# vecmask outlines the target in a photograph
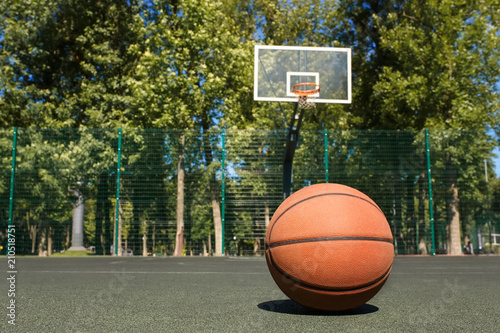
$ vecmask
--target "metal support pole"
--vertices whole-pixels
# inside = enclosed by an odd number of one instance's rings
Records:
[[[298,141],[301,124],[304,112],[302,108],[300,114],[297,113],[298,107],[298,103],[296,103],[294,111],[289,126],[283,164],[283,200],[290,196],[292,192],[293,182],[293,160]]]
[[[224,255],[225,249],[225,130],[223,130],[222,135],[222,174],[221,207],[221,214],[222,234],[221,238],[222,246],[222,255]]]
[[[119,238],[119,212],[120,190],[121,167],[121,159],[122,137],[122,130],[123,129],[119,128],[118,133],[119,134],[118,139],[118,148],[117,165],[116,188],[116,199],[115,222],[115,241],[114,252],[115,256],[118,255],[118,247],[121,246],[118,242]]]
[[[429,205],[430,223],[431,233],[432,251],[432,255],[436,255],[435,248],[435,238],[434,223],[433,204],[432,187],[431,166],[430,155],[429,132],[426,128],[425,133],[426,150],[427,164],[427,175],[428,181],[429,201]]]
[[[11,173],[10,189],[9,202],[9,215],[8,226],[9,228],[14,225],[13,224],[13,212],[14,190],[15,173],[16,165],[16,157],[17,135],[17,127],[14,127],[13,139],[12,152]]]

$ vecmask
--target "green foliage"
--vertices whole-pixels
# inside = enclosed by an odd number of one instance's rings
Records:
[[[234,247],[234,237],[240,250],[253,252],[253,245],[258,241],[262,240],[266,231],[266,220],[268,224],[274,211],[282,201],[282,162],[286,137],[284,131],[273,131],[251,130],[244,131],[230,130],[226,136],[227,164],[226,179],[226,223],[228,232],[233,238],[228,238],[229,246]]]
[[[281,199],[279,184],[286,126],[294,106],[253,102],[253,48],[255,43],[315,46],[340,46],[353,48],[353,103],[349,105],[320,105],[306,114],[303,130],[330,129],[328,146],[330,177],[339,183],[352,176],[352,185],[379,196],[385,210],[397,207],[398,219],[408,212],[407,221],[396,231],[410,234],[425,198],[407,195],[422,182],[423,128],[431,128],[435,177],[437,201],[446,202],[447,186],[454,182],[459,188],[461,214],[465,222],[484,217],[485,183],[481,180],[483,160],[491,161],[491,152],[496,144],[487,134],[490,129],[500,134],[498,87],[500,72],[500,14],[497,1],[422,1],[245,0],[188,0],[130,1],[108,0],[18,1],[0,2],[0,129],[1,178],[0,193],[3,203],[8,200],[12,126],[20,126],[18,173],[23,182],[16,186],[17,219],[25,221],[26,232],[39,232],[34,238],[39,240],[41,230],[51,226],[64,234],[71,225],[72,191],[80,191],[88,200],[86,219],[87,241],[110,245],[114,212],[117,131],[90,128],[124,128],[122,214],[124,239],[138,245],[142,234],[155,239],[154,248],[167,253],[172,249],[174,219],[179,132],[165,132],[163,128],[185,130],[186,188],[199,190],[185,201],[186,234],[196,243],[206,242],[213,231],[212,200],[219,200],[221,173],[221,139],[219,129],[227,128],[230,164],[226,191],[235,200],[227,204],[234,212],[232,230],[249,248],[262,231],[268,208],[272,212]],[[324,180],[323,151],[311,152],[311,147],[324,147],[322,132],[303,131],[296,157],[295,188]],[[352,129],[404,129],[393,136],[383,132],[355,133]],[[446,221],[446,207],[437,207],[437,216]],[[497,203],[496,183],[491,184],[491,201]],[[245,202],[254,202],[254,212],[244,211]],[[390,165],[384,165],[379,155],[392,156]],[[383,184],[390,184],[390,193],[378,193]],[[228,136],[237,129],[246,129],[246,133]],[[472,233],[471,222],[462,229]],[[63,249],[65,240],[53,246]],[[146,194],[140,186],[146,186],[151,190]],[[63,129],[52,131],[34,128]]]
[[[275,104],[252,104],[252,67],[253,43],[353,47],[354,101],[350,107],[322,105],[310,113],[306,127],[339,129],[355,126],[359,128],[468,128],[499,127],[497,82],[499,77],[499,54],[498,11],[493,0],[478,3],[473,1],[381,2],[298,0],[283,1],[235,0],[202,1],[194,0],[143,2],[68,0],[60,2],[34,0],[27,4],[17,1],[1,4],[0,92],[0,126],[77,127],[148,127],[189,128],[196,125],[241,128],[283,127],[283,119]]]
[[[137,62],[134,76],[131,80],[131,90],[135,103],[133,107],[135,113],[144,117],[144,121],[139,125],[149,127],[188,128],[203,122],[211,124],[228,110],[235,108],[242,100],[242,95],[250,96],[251,52],[251,41],[241,41],[237,28],[232,17],[224,15],[223,3],[219,1],[199,1],[187,0],[177,2],[159,1],[149,9],[145,34],[144,50]]]
[[[398,11],[388,12],[387,17],[375,16],[375,24],[380,32],[380,45],[391,54],[391,64],[387,64],[380,68],[379,80],[374,88],[377,103],[380,107],[381,117],[386,113],[399,115],[399,124],[412,127],[481,129],[487,126],[495,127],[499,125],[498,108],[498,93],[495,88],[500,76],[499,64],[500,38],[498,26],[493,26],[492,22],[498,19],[498,12],[493,11],[488,1],[479,3],[467,1],[428,1],[424,3],[416,2],[408,2]]]
[[[36,253],[42,241],[42,233],[50,234],[54,252],[69,248],[71,225],[71,213],[75,199],[73,191],[78,190],[85,196],[85,244],[95,246],[98,254],[109,253],[115,222],[117,131],[72,129],[50,130],[19,129],[15,193],[14,218],[19,234],[19,253]],[[215,200],[220,200],[222,176],[222,132],[214,130],[202,136],[198,130],[137,130],[123,130],[120,212],[122,224],[122,246],[133,250],[136,255],[142,254],[143,236],[146,240],[147,251],[172,254],[176,228],[177,160],[180,136],[184,135],[185,174],[184,231],[186,253],[203,253],[203,245],[214,248],[213,203],[212,188],[215,188]],[[373,198],[385,213],[397,240],[399,253],[417,253],[417,245],[423,238],[429,247],[430,236],[425,138],[422,131],[326,131],[304,130],[296,152],[293,179],[294,191],[311,184],[326,182],[325,157],[328,158],[328,181],[354,186]],[[226,248],[236,250],[234,236],[239,250],[248,253],[262,250],[266,224],[282,200],[282,161],[286,138],[285,131],[231,130],[226,132],[225,181],[225,220]],[[446,219],[449,177],[457,173],[463,236],[473,240],[478,229],[487,230],[488,212],[483,158],[488,156],[489,147],[479,145],[472,139],[483,135],[481,131],[431,130],[430,134],[436,229],[438,245],[446,243]],[[498,181],[490,179],[489,194],[493,227],[498,229]],[[2,226],[6,226],[8,207],[8,186],[1,186]],[[82,150],[95,140],[104,148],[88,156]],[[213,149],[213,161],[208,165],[203,150],[208,141]],[[463,150],[466,144],[475,153],[460,155],[454,154],[454,149]],[[9,167],[2,172],[5,185],[11,177]],[[7,161],[10,151],[6,148],[3,159]],[[455,169],[449,169],[448,159],[453,161]],[[84,159],[74,155],[74,151],[84,154]],[[12,135],[12,131],[5,131],[4,136]]]
[[[395,128],[459,128],[476,129],[488,127],[498,128],[498,92],[495,86],[500,76],[498,64],[500,40],[497,23],[499,13],[494,1],[486,1],[479,3],[475,1],[435,1],[417,2],[413,1],[397,2],[392,1],[366,2],[352,0],[338,3],[335,11],[329,14],[325,29],[343,45],[353,48],[354,85],[352,111],[355,115],[363,118],[363,128]]]
[[[10,111],[6,117],[0,117],[3,126],[74,127],[83,125],[92,127],[113,126],[125,123],[134,116],[127,113],[131,98],[127,92],[127,79],[134,66],[134,61],[140,48],[136,45],[141,25],[140,17],[132,1],[129,5],[121,1],[68,1],[57,2],[37,0],[18,6],[3,3],[3,37],[0,61],[4,74],[0,86],[3,93],[0,101],[0,105]]]

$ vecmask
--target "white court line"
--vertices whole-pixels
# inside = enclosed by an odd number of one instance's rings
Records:
[[[40,271],[26,270],[22,270],[22,273],[50,273],[73,274],[114,274],[118,273],[123,274],[184,274],[207,275],[213,274],[214,275],[256,275],[271,274],[268,272],[203,272],[198,271],[188,272],[184,271],[180,272],[163,272],[141,271],[120,271],[116,270],[112,271],[66,271],[62,270],[54,271],[46,270]],[[487,275],[491,274],[500,275],[500,272],[452,272],[396,272],[392,271],[389,275]]]
[[[452,271],[448,272],[417,272],[419,271],[411,272],[394,272],[394,271],[389,274],[391,275],[480,275],[495,274],[500,275],[500,272],[456,272]]]
[[[116,270],[112,271],[60,271],[62,270],[55,271],[47,270],[41,271],[27,270],[23,270],[22,273],[51,273],[74,274],[114,274],[118,273],[123,274],[196,274],[201,275],[205,274],[228,275],[253,275],[270,274],[267,272],[263,273],[253,272],[246,272],[248,273],[242,272],[196,272],[198,271],[190,272],[161,272],[139,271],[120,271]]]

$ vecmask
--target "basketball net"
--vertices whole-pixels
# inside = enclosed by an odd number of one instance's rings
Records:
[[[315,108],[316,104],[314,99],[320,91],[320,85],[313,83],[300,83],[292,86],[292,92],[298,96],[298,106],[299,108],[307,110]],[[313,89],[304,90],[304,88],[311,88]]]
[[[299,108],[307,110],[314,109],[316,105],[314,98],[315,97],[309,97],[305,95],[304,96],[300,95],[298,97],[298,104]]]

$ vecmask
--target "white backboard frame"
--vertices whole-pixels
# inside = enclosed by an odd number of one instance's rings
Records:
[[[293,75],[306,75],[310,77],[314,77],[317,81],[316,84],[319,84],[322,90],[324,88],[321,84],[320,77],[324,79],[326,74],[321,72],[321,69],[314,68],[310,71],[296,71],[298,70],[283,71],[283,77],[279,80],[286,81],[287,86],[286,93],[282,96],[259,96],[259,73],[262,69],[262,65],[259,56],[262,50],[291,51],[312,51],[321,56],[321,52],[325,52],[325,60],[327,57],[327,52],[335,52],[345,54],[347,67],[346,72],[346,81],[347,97],[344,99],[326,98],[322,97],[322,92],[315,94],[315,103],[350,104],[352,99],[352,81],[351,58],[351,48],[317,47],[287,46],[259,45],[255,45],[254,62],[254,101],[281,102],[297,102],[298,99],[296,95],[291,92],[290,82]]]

